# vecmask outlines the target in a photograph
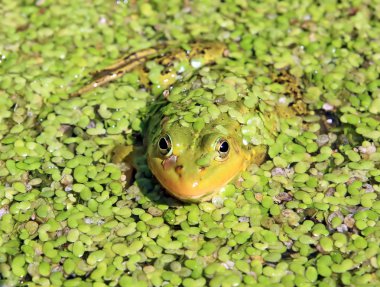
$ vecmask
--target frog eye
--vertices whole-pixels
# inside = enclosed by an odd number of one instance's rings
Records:
[[[167,135],[165,135],[159,139],[158,143],[158,147],[161,154],[165,156],[170,156],[172,152],[172,144],[170,136],[166,134]]]
[[[219,139],[216,144],[216,151],[219,153],[216,159],[221,161],[225,159],[228,155],[229,151],[229,144],[227,140],[225,139]]]

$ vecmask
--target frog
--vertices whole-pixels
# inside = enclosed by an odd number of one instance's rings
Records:
[[[79,96],[107,83],[117,80],[127,73],[134,72],[138,74],[141,87],[153,95],[150,109],[146,116],[143,135],[147,164],[151,172],[164,189],[172,196],[182,201],[189,202],[207,201],[220,192],[230,183],[237,182],[242,172],[251,166],[263,164],[267,156],[268,146],[274,143],[282,121],[292,119],[307,113],[307,106],[302,100],[302,87],[297,78],[284,71],[269,71],[267,75],[257,75],[253,72],[236,69],[227,65],[228,61],[233,61],[225,44],[218,42],[196,42],[191,44],[174,47],[164,44],[158,47],[145,49],[128,55],[112,65],[95,73],[93,80],[71,95]],[[115,162],[120,162],[126,159],[130,162],[133,148],[127,147],[123,148],[117,147]],[[265,83],[273,83],[278,91],[265,91]],[[156,67],[157,72],[152,78],[152,67]]]

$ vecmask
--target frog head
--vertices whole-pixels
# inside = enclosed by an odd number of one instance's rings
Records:
[[[253,161],[262,162],[266,151],[261,147],[247,149],[243,142],[239,123],[232,120],[227,116],[223,115],[217,119],[207,124],[200,131],[196,131],[192,125],[184,126],[178,121],[171,122],[164,118],[156,126],[156,131],[148,143],[147,160],[151,171],[164,188],[173,196],[184,201],[202,201],[210,199],[214,193],[219,191],[227,184],[234,179]]]

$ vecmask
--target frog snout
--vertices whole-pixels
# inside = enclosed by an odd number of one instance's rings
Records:
[[[194,171],[189,174],[188,172],[186,173],[186,167],[185,169],[184,165],[179,164],[174,167],[174,170],[175,172],[180,178],[184,176],[185,177],[187,177],[186,174],[188,175],[200,175],[202,176],[205,172],[206,167],[198,167],[200,168],[193,170]]]

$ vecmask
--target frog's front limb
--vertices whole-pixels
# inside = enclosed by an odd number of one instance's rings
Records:
[[[120,168],[124,176],[124,177],[123,181],[126,182],[127,187],[131,185],[134,173],[136,169],[135,162],[135,158],[141,153],[142,153],[141,149],[130,146],[122,145],[118,145],[113,149],[112,154],[112,162],[117,165],[121,167]]]

